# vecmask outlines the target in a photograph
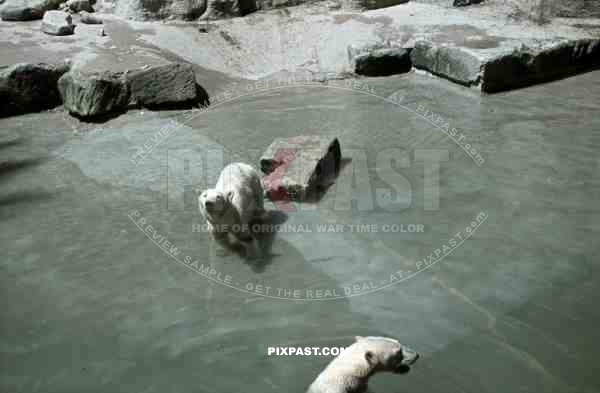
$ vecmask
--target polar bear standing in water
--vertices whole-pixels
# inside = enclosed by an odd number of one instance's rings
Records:
[[[329,364],[310,386],[307,393],[366,393],[368,389],[368,381],[370,377],[379,372],[405,373],[409,371],[409,366],[415,363],[419,356],[417,352],[401,344],[396,340],[384,337],[364,337],[356,336],[356,342],[347,348]]]
[[[215,239],[224,246],[229,247],[233,243],[241,243],[246,250],[246,256],[255,257],[259,251],[257,241],[251,230],[251,222],[256,219],[264,217],[265,213],[264,204],[264,193],[260,176],[252,166],[244,163],[231,163],[223,169],[214,188],[203,191],[198,198],[200,212],[207,222],[210,231]]]

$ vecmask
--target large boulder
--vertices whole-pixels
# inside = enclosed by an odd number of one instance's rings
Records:
[[[129,100],[129,92],[124,73],[118,72],[104,71],[92,73],[83,72],[78,70],[73,70],[62,76],[58,81],[58,87],[64,103],[65,108],[72,114],[82,117],[95,117],[107,114],[113,112],[117,112],[126,110]]]
[[[10,66],[0,67],[0,103],[0,117],[15,115],[52,108],[61,104],[61,98],[57,86],[57,82],[62,75],[68,71],[68,65],[53,65],[41,63],[35,64],[20,63]]]
[[[72,18],[67,12],[61,11],[52,10],[44,13],[43,20],[41,28],[43,32],[47,34],[60,36],[69,35],[73,34],[75,27],[72,22]]]
[[[329,138],[316,135],[304,135],[296,137],[277,139],[270,145],[260,158],[260,168],[266,174],[263,180],[266,193],[274,200],[305,200],[316,196],[318,189],[326,187],[332,183],[340,168],[341,156],[341,148],[337,138]]]
[[[196,99],[196,82],[193,68],[190,64],[176,63],[152,67],[142,70],[138,70],[126,73],[126,79],[129,85],[130,91],[130,103],[134,105],[149,107],[157,107],[165,105],[172,105],[178,103],[190,102]]]
[[[5,21],[25,21],[41,19],[46,11],[57,9],[64,0],[7,0],[0,11],[0,18]]]
[[[105,70],[101,71],[90,71],[74,70],[64,75],[58,82],[58,87],[66,109],[72,114],[83,118],[103,116],[124,111],[131,107],[143,107],[159,109],[163,107],[182,106],[190,107],[199,102],[204,103],[208,97],[205,91],[196,84],[195,75],[191,65],[180,63],[170,63],[141,69],[118,72]]]

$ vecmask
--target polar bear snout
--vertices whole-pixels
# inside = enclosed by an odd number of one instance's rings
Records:
[[[210,191],[205,192],[200,200],[207,212],[213,215],[219,215],[223,213],[225,209],[225,199],[224,195],[220,192],[212,190],[208,190]]]
[[[407,365],[411,365],[415,363],[419,358],[421,356],[417,352],[408,347],[404,346],[402,349],[403,361],[403,363]]]
[[[401,350],[401,354],[400,361],[397,366],[394,370],[395,373],[402,374],[407,372],[410,370],[410,366],[414,364],[418,360],[420,356],[417,352],[408,347],[403,346]]]

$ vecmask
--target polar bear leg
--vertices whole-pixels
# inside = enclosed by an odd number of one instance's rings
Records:
[[[226,232],[213,231],[212,233],[212,237],[215,241],[217,243],[226,251],[230,250],[231,248],[231,242],[229,238],[229,234]]]
[[[257,239],[255,237],[251,236],[248,240],[241,241],[241,243],[244,247],[245,248],[246,256],[251,259],[259,258],[261,255],[260,250]]]

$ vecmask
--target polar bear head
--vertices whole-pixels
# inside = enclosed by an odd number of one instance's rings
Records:
[[[202,214],[210,221],[218,221],[219,218],[222,217],[227,210],[231,202],[232,197],[232,193],[231,191],[225,194],[218,190],[214,189],[209,189],[202,192],[198,198],[199,207]]]
[[[420,355],[417,352],[406,346],[401,344],[395,339],[384,337],[365,337],[357,336],[355,346],[364,354],[364,358],[369,365],[370,373],[382,372],[405,373],[410,370],[410,366],[416,362]]]

